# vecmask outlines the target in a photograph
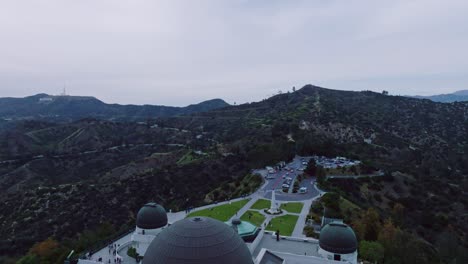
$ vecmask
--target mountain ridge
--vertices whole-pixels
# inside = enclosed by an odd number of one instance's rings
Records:
[[[105,120],[122,121],[143,121],[150,118],[164,117],[189,114],[197,112],[201,112],[229,106],[224,100],[218,98],[204,101],[197,104],[192,104],[184,107],[180,107],[157,105],[136,105],[130,104],[126,105],[116,104],[107,104],[97,98],[90,96],[55,96],[42,93],[36,95],[20,98],[16,98],[10,97],[0,98],[0,118],[11,120],[36,119],[49,120],[63,122],[75,121],[84,118],[97,118]]]
[[[446,94],[442,94],[427,96],[417,96],[419,95],[413,96],[407,96],[409,97],[421,99],[428,99],[435,102],[450,103],[455,102],[459,102],[468,101],[468,90],[460,90],[455,92]]]

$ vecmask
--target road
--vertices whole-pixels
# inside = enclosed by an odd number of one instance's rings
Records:
[[[385,176],[384,172],[380,171],[378,172],[373,174],[363,175],[329,175],[325,177],[328,179],[354,179],[372,177],[380,177]]]
[[[55,158],[55,159],[75,157],[100,153],[107,152],[124,151],[126,147],[134,148],[147,147],[158,147],[154,144],[130,144],[128,145],[119,145],[97,150],[97,149],[80,152],[50,156],[43,154],[36,155],[32,157],[21,159],[6,160],[0,161],[0,164],[7,164],[11,163],[22,162],[20,161],[26,162],[34,160],[38,160],[48,158]],[[186,147],[182,144],[166,144],[166,146],[177,147]]]

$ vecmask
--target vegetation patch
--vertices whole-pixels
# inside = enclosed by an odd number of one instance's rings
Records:
[[[290,213],[299,213],[301,212],[303,207],[303,203],[299,202],[292,202],[290,203],[285,203],[281,204],[280,209],[284,210]]]
[[[274,218],[271,220],[266,228],[266,230],[273,231],[277,232],[275,231],[279,230],[281,236],[291,236],[296,224],[298,219],[298,215],[286,215],[278,217]]]
[[[189,164],[195,162],[200,159],[200,156],[195,154],[191,149],[190,151],[189,151],[177,161],[177,165],[184,165]]]
[[[242,215],[240,219],[243,221],[247,221],[257,226],[257,227],[261,227],[261,226],[264,221],[266,217],[257,211],[249,210],[247,212]]]
[[[251,207],[251,209],[258,209],[258,210],[270,208],[271,206],[271,202],[270,200],[262,199],[258,199]]]
[[[210,217],[224,222],[227,221],[239,211],[250,199],[245,199],[243,200],[242,200],[213,207],[197,211],[191,213],[186,217],[190,217],[201,216]]]
[[[127,255],[135,259],[136,260],[138,260],[140,256],[139,255],[136,250],[137,249],[133,247],[129,247],[127,251]]]
[[[261,176],[257,174],[248,174],[243,177],[239,177],[232,182],[226,182],[222,183],[219,187],[215,189],[208,194],[207,194],[205,198],[205,202],[210,203],[217,201],[222,201],[234,198],[245,196],[250,194],[256,191],[260,187],[263,182],[263,180]]]
[[[314,239],[319,239],[319,234],[315,232],[315,231],[314,227],[310,226],[305,226],[303,231],[306,236],[309,237],[316,238]]]

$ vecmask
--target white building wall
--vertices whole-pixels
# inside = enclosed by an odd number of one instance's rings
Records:
[[[348,263],[357,264],[357,257],[358,255],[356,250],[354,253],[348,254],[336,254],[341,256],[341,261],[344,262]],[[318,254],[322,257],[329,260],[334,260],[334,257],[335,253],[329,252],[324,250],[319,247]]]
[[[160,228],[156,229],[142,229],[138,227],[136,227],[136,231],[132,234],[131,239],[133,246],[136,250],[139,255],[144,256],[145,253],[151,243],[154,239],[165,227]],[[144,230],[144,235],[143,233]]]

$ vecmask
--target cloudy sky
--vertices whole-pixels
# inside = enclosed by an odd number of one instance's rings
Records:
[[[270,95],[309,83],[335,89],[389,91],[393,94],[431,94],[446,93],[468,88],[468,0],[428,0],[358,1],[310,0],[306,1],[246,0],[181,1],[137,0],[15,0],[2,2],[0,12],[0,97],[11,96],[18,97],[44,92],[52,94],[59,94],[65,84],[70,95],[92,95],[110,103],[184,105],[212,98],[222,98],[232,104],[260,100]]]

